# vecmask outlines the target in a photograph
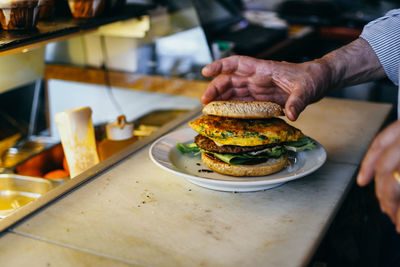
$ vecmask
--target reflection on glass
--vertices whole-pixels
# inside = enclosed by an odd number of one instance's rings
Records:
[[[124,148],[120,144],[127,146],[157,131],[161,126],[200,105],[199,99],[207,84],[201,75],[201,68],[212,61],[205,36],[190,1],[179,1],[168,7],[151,11],[149,16],[120,22],[102,27],[96,32],[47,45],[45,57],[46,65],[46,75],[48,128],[47,135],[54,141],[52,146],[46,146],[42,152],[24,158],[8,167],[8,171],[23,175],[46,178],[56,184],[69,180],[69,169],[60,142],[60,137],[55,119],[55,114],[67,110],[88,106],[93,110],[92,119],[95,129],[97,148],[101,147],[113,152],[100,155],[102,161]],[[133,123],[132,136],[127,142],[116,141],[107,137],[106,125],[115,122],[121,115],[125,116],[127,123]],[[117,143],[118,147],[109,146]]]

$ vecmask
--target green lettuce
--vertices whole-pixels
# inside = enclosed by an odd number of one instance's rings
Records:
[[[264,149],[260,151],[244,153],[245,154],[238,154],[218,153],[214,152],[206,151],[200,148],[194,143],[186,144],[178,143],[176,146],[179,151],[184,154],[189,153],[196,155],[202,152],[206,152],[212,154],[220,160],[229,164],[235,165],[248,163],[253,161],[258,160],[273,158],[278,158],[288,150],[297,152],[301,151],[315,149],[317,144],[310,138],[306,137],[292,142],[287,142],[282,145]]]
[[[243,154],[238,154],[218,153],[214,152],[206,151],[198,147],[195,143],[187,144],[178,143],[176,147],[180,152],[184,154],[189,153],[195,155],[199,154],[201,152],[206,152],[212,154],[219,159],[229,164],[242,164],[256,160],[267,159],[273,157],[279,157],[287,151],[282,147],[278,147],[268,148],[258,153],[251,152]]]
[[[186,145],[182,143],[178,143],[176,146],[177,149],[183,154],[189,153],[196,154],[200,153],[201,151],[199,150],[201,150],[195,143],[191,143]]]
[[[305,137],[298,140],[299,141],[286,142],[284,143],[284,147],[288,150],[296,152],[307,150],[311,150],[316,148],[317,146],[315,142],[315,141],[308,137]]]
[[[282,147],[275,147],[267,149],[266,149],[261,153],[256,154],[251,152],[242,154],[237,154],[219,153],[207,151],[205,152],[212,154],[219,159],[224,162],[234,165],[243,164],[251,162],[253,162],[256,160],[261,160],[265,159],[266,160],[270,158],[277,158],[281,156],[282,154],[286,153],[286,149]]]

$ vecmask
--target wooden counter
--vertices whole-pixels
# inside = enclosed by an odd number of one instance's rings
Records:
[[[189,183],[184,179],[158,168],[148,157],[149,145],[75,190],[29,217],[3,234],[0,240],[0,260],[3,266],[20,266],[24,264],[47,266],[71,265],[76,266],[123,266],[127,265],[140,266],[305,266],[313,255],[353,182],[356,171],[369,144],[380,128],[391,109],[390,105],[327,98],[320,102],[309,106],[294,125],[324,145],[328,153],[328,160],[324,166],[313,174],[271,190],[251,193],[230,193],[208,190]]]

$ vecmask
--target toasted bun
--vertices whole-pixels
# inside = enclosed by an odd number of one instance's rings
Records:
[[[260,164],[252,165],[231,165],[217,159],[204,152],[203,151],[202,156],[203,162],[212,170],[219,173],[227,175],[236,176],[262,176],[271,174],[279,171],[283,169],[287,164],[288,159],[287,154],[283,155],[278,158],[272,158],[265,162]]]
[[[218,116],[234,118],[252,119],[265,118],[270,118],[284,115],[281,106],[275,103],[270,102],[254,101],[213,101],[206,105],[203,109],[203,114]]]

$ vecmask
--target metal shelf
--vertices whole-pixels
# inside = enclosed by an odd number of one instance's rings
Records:
[[[45,44],[49,42],[56,41],[97,29],[98,27],[115,22],[138,17],[146,14],[150,6],[141,5],[137,6],[126,8],[118,14],[98,17],[99,18],[87,19],[75,19],[70,17],[58,18],[51,21],[42,21],[38,23],[37,29],[24,31],[0,31],[0,56],[6,54],[14,53],[29,48]]]

